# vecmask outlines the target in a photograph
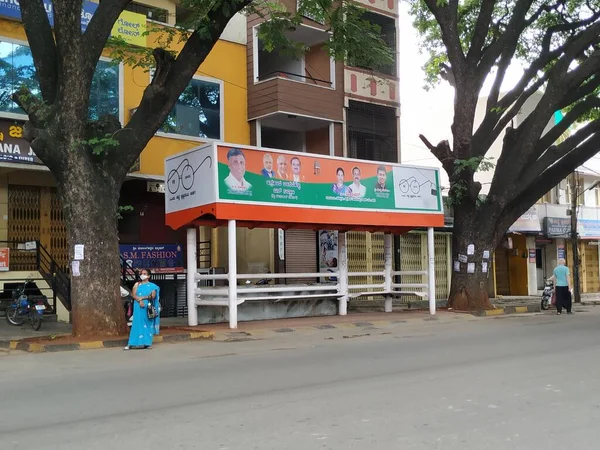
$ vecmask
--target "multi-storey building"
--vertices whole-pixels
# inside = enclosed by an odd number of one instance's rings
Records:
[[[239,15],[233,19],[177,103],[168,120],[169,124],[149,142],[122,188],[121,204],[134,207],[132,211],[124,212],[119,224],[121,242],[125,244],[175,244],[185,242],[185,237],[164,225],[164,198],[160,184],[163,179],[164,158],[210,140],[249,144],[250,134],[247,120],[246,55],[245,16]],[[25,242],[39,241],[47,257],[55,261],[57,267],[66,267],[70,258],[61,206],[52,174],[29,149],[29,145],[22,137],[22,126],[28,117],[9,98],[20,84],[35,85],[33,60],[20,19],[19,2],[0,2],[0,162],[0,247],[10,247],[9,272],[0,272],[3,279],[20,280],[30,276],[37,277],[40,263],[35,251],[25,250]],[[124,125],[140,101],[144,88],[150,83],[150,74],[144,69],[112,64],[110,52],[105,52],[97,66],[90,101],[90,118],[106,114],[116,114]],[[152,30],[152,35],[133,38],[131,34],[121,35],[132,45],[153,47],[156,29],[173,26],[186,18],[187,12],[174,0],[144,0],[129,3],[122,17],[139,30]],[[84,1],[84,10],[94,12],[95,2]],[[58,304],[59,316],[68,317]]]

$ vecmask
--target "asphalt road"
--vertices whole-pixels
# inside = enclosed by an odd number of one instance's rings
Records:
[[[570,316],[544,315],[481,320],[470,322],[435,322],[400,325],[384,333],[369,329],[368,336],[342,337],[343,333],[284,336],[275,340],[229,343],[196,342],[158,346],[148,351],[105,350],[36,355],[15,353],[0,357],[0,449],[91,450],[252,449],[340,449],[445,449],[475,450],[490,449],[597,449],[600,436],[600,308]]]

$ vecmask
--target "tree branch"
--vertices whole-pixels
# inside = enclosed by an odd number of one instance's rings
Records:
[[[466,69],[466,58],[463,51],[457,26],[458,24],[457,18],[458,0],[452,0],[445,4],[436,0],[424,0],[428,8],[435,17],[441,30],[442,38],[448,54],[448,59],[456,82],[462,85],[465,81]]]
[[[541,138],[535,146],[534,156],[536,159],[546,151],[575,123],[585,114],[594,108],[600,108],[600,98],[594,96],[590,96],[583,101],[575,105],[571,111],[557,124],[547,133]]]
[[[496,3],[497,0],[483,0],[481,3],[481,7],[477,19],[469,50],[467,54],[467,61],[479,61],[483,47],[489,32],[493,14]]]
[[[442,141],[435,147],[424,135],[420,134],[419,137],[421,140],[438,160],[439,160],[450,177],[454,170],[454,164],[455,158],[449,144],[447,140]]]
[[[528,209],[525,205],[532,205],[555,186],[569,174],[573,172],[573,167],[578,167],[595,155],[598,151],[598,139],[600,135],[599,133],[589,135],[588,139],[582,144],[573,149],[570,153],[566,154],[561,160],[555,163],[536,177],[532,177],[520,190],[520,194],[516,196],[509,202],[505,206],[502,213],[503,221],[509,222],[508,227],[521,215]],[[600,124],[597,123],[593,126],[600,131]]]
[[[56,100],[58,81],[57,50],[53,33],[42,1],[21,1],[21,8],[22,21],[33,58],[41,91],[42,97],[47,103],[52,104]]]
[[[165,51],[158,49],[154,51],[157,67],[153,80],[145,90],[139,106],[119,136],[119,151],[112,153],[111,159],[118,173],[124,177],[139,155],[147,142],[163,124],[167,116],[174,106],[181,93],[189,83],[200,65],[208,55],[220,37],[229,20],[236,14],[250,4],[254,0],[239,0],[228,8],[222,8],[220,4],[210,10],[204,22],[209,29],[196,30],[189,36],[177,58]]]
[[[83,36],[83,45],[85,49],[85,64],[88,69],[95,70],[96,65],[109,38],[114,24],[127,5],[132,2],[130,0],[101,0],[95,13],[90,21],[86,30]]]

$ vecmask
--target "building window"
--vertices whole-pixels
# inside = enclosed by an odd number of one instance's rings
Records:
[[[36,77],[36,73],[31,52],[28,46],[15,44],[8,42],[0,41],[0,112],[20,114],[26,114],[11,99],[12,94],[22,86],[28,87],[34,95],[39,95],[39,86]]]
[[[362,17],[362,19],[380,27],[381,31],[381,38],[394,56],[394,60],[392,64],[375,68],[373,67],[369,67],[362,62],[357,60],[351,53],[348,56],[347,62],[348,66],[360,68],[368,70],[375,70],[383,74],[392,76],[396,76],[397,68],[397,47],[396,26],[396,22],[393,18],[369,11],[366,11]]]
[[[145,15],[148,19],[167,24],[169,23],[169,11],[165,9],[149,6],[134,2],[132,2],[126,6],[124,10],[130,11],[136,13]]]
[[[100,60],[97,65],[92,82],[90,95],[89,112],[89,118],[95,120],[106,115],[111,115],[119,117],[119,66],[107,61]]]
[[[393,162],[398,162],[397,137],[397,120],[395,108],[374,104],[350,100],[347,112],[348,150],[348,157],[353,158],[376,161]]]
[[[180,96],[175,106],[168,116],[161,130],[163,132],[198,138],[202,138],[219,140],[222,138],[221,83],[214,81],[210,81],[194,78]]]
[[[4,41],[0,41],[0,114],[7,113],[26,115],[24,111],[12,101],[11,96],[23,85],[29,88],[34,95],[40,95],[39,85],[36,77],[36,73],[32,55],[28,46]],[[97,119],[104,115],[110,115],[119,116],[119,66],[106,61],[99,61],[92,82],[90,95],[89,114],[90,119]]]

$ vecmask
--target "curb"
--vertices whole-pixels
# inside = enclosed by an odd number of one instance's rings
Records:
[[[528,305],[526,306],[508,306],[501,308],[496,308],[491,310],[487,310],[475,311],[471,313],[476,316],[483,317],[493,316],[508,315],[520,314],[533,313],[538,313],[542,311],[540,305]]]
[[[110,339],[99,341],[90,341],[75,343],[48,343],[44,344],[32,342],[16,341],[0,341],[0,349],[16,350],[33,353],[55,352],[98,349],[121,347],[127,346],[128,338],[121,339]],[[215,333],[211,332],[188,332],[186,333],[171,334],[154,336],[153,344],[185,341],[207,339],[214,339]]]

